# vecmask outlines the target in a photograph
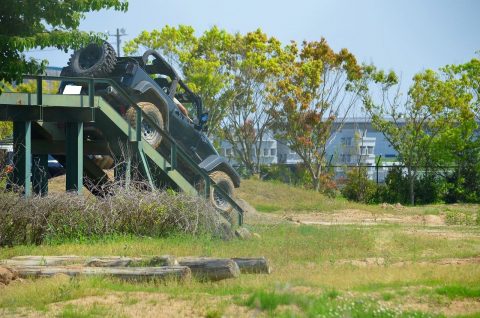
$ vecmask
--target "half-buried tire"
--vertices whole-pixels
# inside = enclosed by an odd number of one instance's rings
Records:
[[[117,60],[114,48],[107,42],[103,42],[102,44],[91,43],[89,45],[74,52],[70,58],[68,65],[69,69],[73,75],[77,76],[94,77],[103,77],[112,72],[115,67]]]
[[[142,136],[153,148],[157,149],[160,145],[162,140],[162,136],[160,132],[158,132],[156,128],[152,127],[145,118],[142,118],[141,127],[142,132]],[[164,129],[164,120],[162,115],[159,109],[153,104],[149,102],[140,102],[137,104],[149,118],[154,121],[156,125],[163,129]],[[126,119],[131,125],[136,130],[136,110],[134,107],[130,107],[126,114]]]

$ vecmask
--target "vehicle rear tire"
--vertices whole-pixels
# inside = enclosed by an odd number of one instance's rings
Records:
[[[114,48],[107,42],[103,42],[103,44],[92,43],[87,46],[76,51],[72,54],[68,63],[69,70],[74,76],[97,77],[103,77],[112,72],[115,67],[117,59]]]
[[[229,176],[225,172],[221,171],[214,171],[210,173],[210,178],[219,186],[226,192],[231,196],[233,196],[234,190],[234,186],[233,182]],[[223,212],[228,217],[229,221],[232,219],[230,215],[234,207],[221,197],[213,187],[211,187],[210,190],[209,200],[214,207]]]
[[[142,123],[141,127],[142,131],[142,136],[155,150],[160,146],[162,139],[162,135],[155,128],[150,126],[146,120],[142,117]],[[142,108],[143,112],[147,115],[163,130],[164,128],[164,120],[162,114],[158,108],[153,104],[149,102],[139,102],[137,105]],[[130,123],[132,127],[136,129],[136,110],[134,107],[130,107],[127,111],[126,116],[126,120]]]

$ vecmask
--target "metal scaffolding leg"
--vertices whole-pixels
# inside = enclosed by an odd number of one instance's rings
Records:
[[[79,194],[81,194],[83,190],[83,122],[68,122],[66,125],[66,191],[75,191]]]
[[[31,153],[31,121],[26,121],[24,122],[13,122],[13,129],[14,155],[13,163],[14,165],[13,177],[13,181],[16,186],[23,189],[24,196],[28,198],[31,194],[31,168],[32,164],[31,162],[32,158]]]
[[[33,190],[35,194],[43,196],[48,193],[48,178],[49,174],[48,169],[48,154],[42,154],[40,155],[33,155],[32,178]]]

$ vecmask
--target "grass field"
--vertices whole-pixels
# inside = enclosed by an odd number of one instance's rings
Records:
[[[167,282],[128,283],[108,278],[72,279],[61,277],[15,282],[5,287],[0,287],[0,316],[117,317],[157,316],[172,317],[432,317],[442,316],[480,317],[480,227],[475,223],[479,207],[475,205],[435,205],[424,207],[370,206],[355,204],[339,199],[328,199],[316,193],[275,183],[248,180],[243,183],[239,196],[258,210],[247,212],[247,227],[260,235],[260,239],[223,241],[206,237],[194,238],[183,236],[164,238],[111,237],[100,241],[68,242],[38,246],[21,246],[0,249],[0,259],[20,255],[118,255],[133,256],[170,254],[178,256],[196,255],[223,257],[265,256],[272,262],[273,272],[269,275],[241,275],[238,279],[206,283],[194,281],[187,283]]]

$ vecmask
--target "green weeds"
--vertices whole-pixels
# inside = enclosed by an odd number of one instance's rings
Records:
[[[255,206],[256,210],[260,212],[267,212],[265,213],[275,212],[281,210],[281,208],[275,205],[262,204],[258,204],[256,205]]]
[[[267,312],[271,317],[290,317],[294,316],[305,317],[436,317],[435,315],[419,312],[405,311],[385,307],[369,299],[351,299],[346,297],[342,297],[337,293],[328,292],[321,295],[308,295],[302,294],[259,291],[253,293],[244,301],[239,304]]]
[[[443,295],[451,299],[462,298],[479,298],[480,296],[480,287],[470,287],[458,285],[448,285],[446,286],[440,287],[435,290],[436,294]]]
[[[70,305],[66,305],[58,316],[62,318],[85,318],[106,317],[108,316],[113,317],[113,315],[109,315],[109,309],[105,306],[97,304],[92,304],[94,305],[88,308],[84,308],[79,306]]]

